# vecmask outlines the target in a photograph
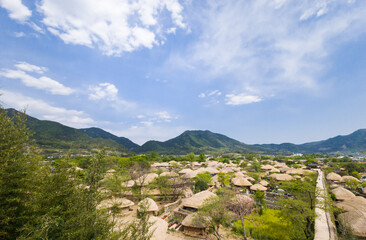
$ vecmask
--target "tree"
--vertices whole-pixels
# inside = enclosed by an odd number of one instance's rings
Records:
[[[203,153],[200,153],[198,160],[198,162],[205,162],[206,160],[206,158],[205,153],[201,152]]]
[[[230,215],[226,209],[228,199],[224,196],[216,197],[216,196],[210,198],[206,200],[204,205],[198,212],[197,219],[194,220],[198,221],[203,222],[212,229],[213,233],[217,240],[223,239],[219,231],[220,230],[220,226],[224,225],[228,223],[230,219]]]
[[[263,208],[265,208],[266,207],[265,202],[265,193],[259,190],[256,190],[256,191],[253,196],[255,200],[257,207],[259,207],[259,215],[262,215],[263,213]]]
[[[131,178],[134,182],[134,185],[133,192],[137,193],[139,200],[143,199],[142,192],[142,187],[147,184],[146,183],[147,174],[150,172],[150,163],[145,160],[141,159],[140,161],[135,161],[128,170],[129,173]]]
[[[221,186],[221,187],[226,186],[228,186],[230,183],[230,175],[227,174],[220,171],[217,175],[218,175],[218,181],[220,182]]]
[[[208,189],[209,185],[212,181],[212,177],[210,173],[206,172],[202,173],[198,173],[194,180],[195,182],[195,192],[199,192]]]
[[[255,171],[258,172],[261,170],[261,166],[260,163],[255,161],[256,162],[252,162],[252,166]]]
[[[312,175],[304,179],[304,181],[297,180],[283,183],[281,187],[285,190],[287,194],[283,196],[281,200],[277,202],[283,208],[280,216],[284,218],[289,219],[296,228],[302,230],[304,235],[306,239],[312,239],[314,232],[315,211],[316,203],[316,189],[315,182],[316,176]]]
[[[33,156],[31,148],[30,134],[26,125],[26,115],[23,113],[10,117],[7,112],[0,105],[0,239],[15,239],[19,237],[21,227],[26,223],[31,220],[31,215],[30,210],[27,206],[28,202],[34,191],[34,186],[33,182],[37,176],[36,171],[39,165],[38,158]]]
[[[192,152],[188,154],[187,153],[186,157],[188,161],[192,162],[196,160],[196,157],[194,153]]]
[[[245,218],[245,216],[249,215],[253,210],[254,204],[255,204],[254,200],[250,197],[246,195],[236,195],[236,197],[231,200],[228,205],[228,209],[236,214],[239,218],[241,220],[243,232],[243,236],[245,240],[247,240],[247,239],[244,222]]]

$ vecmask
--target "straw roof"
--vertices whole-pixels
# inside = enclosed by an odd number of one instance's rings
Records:
[[[359,211],[355,210],[352,211],[343,213],[339,215],[339,218],[342,223],[349,226],[351,228],[352,234],[361,238],[362,239],[366,238],[366,212]]]
[[[192,172],[188,172],[183,175],[182,178],[188,179],[196,177],[198,173],[197,171],[190,171]]]
[[[303,175],[304,173],[302,169],[292,169],[287,171],[286,170],[286,174],[296,174]]]
[[[182,169],[180,172],[179,170],[179,174],[185,174],[191,172],[193,172],[193,170],[187,168],[186,169]]]
[[[143,176],[138,179],[137,178],[137,183],[141,183],[139,184],[143,183],[143,186],[145,186],[152,182],[153,180],[159,176],[158,174],[154,173],[150,173],[148,174]]]
[[[280,173],[280,170],[276,168],[273,168],[269,171],[272,173]]]
[[[83,171],[85,169],[78,167],[76,167],[75,170],[78,171]]]
[[[290,170],[292,169],[286,166],[285,167],[281,167],[279,168],[280,172],[288,172],[286,171]]]
[[[245,176],[246,179],[252,182],[256,181],[255,180],[254,178],[249,176]]]
[[[243,186],[245,187],[252,186],[252,182],[251,184],[245,177],[236,177],[232,179],[231,178],[232,183],[236,186],[241,186],[239,187]]]
[[[205,171],[209,172],[211,174],[216,174],[220,172],[215,168],[211,167],[207,167],[206,169],[205,167]]]
[[[179,176],[177,173],[173,172],[164,172],[159,175],[161,176],[171,177],[175,177]]]
[[[269,183],[267,182],[268,181],[262,180],[258,183],[265,187],[268,186]]]
[[[154,216],[151,216],[148,221],[148,222],[152,223],[152,224],[149,229],[149,233],[153,233],[150,239],[153,240],[157,240],[166,239],[166,233],[168,229],[168,223],[162,219]]]
[[[192,197],[188,198],[183,200],[183,206],[186,207],[194,208],[198,209],[202,207],[204,205],[204,201],[210,198],[211,197],[216,197],[217,195],[207,190],[206,191],[202,191],[193,195]]]
[[[366,194],[366,187],[364,187],[362,191],[363,194]]]
[[[337,207],[345,211],[351,211],[355,210],[362,211],[366,213],[366,200],[365,198],[360,196],[356,196],[356,197],[351,198],[335,204]]]
[[[115,173],[117,171],[113,169],[110,169],[105,172],[110,173]]]
[[[342,180],[340,181],[344,182],[352,180],[359,182],[360,182],[360,180],[352,176],[342,176]]]
[[[197,218],[198,214],[196,213],[192,213],[188,215],[187,215],[182,222],[182,225],[186,227],[199,228],[205,228],[208,226],[203,222],[205,221],[198,221]]]
[[[110,199],[107,199],[102,201],[98,206],[98,208],[104,208],[109,209],[107,208],[112,208],[113,206],[118,204],[119,208],[126,208],[130,207],[134,205],[134,202],[131,201],[125,198],[114,198]]]
[[[250,187],[250,190],[254,191],[258,190],[262,191],[266,191],[268,189],[260,184],[254,184],[254,185]]]
[[[341,182],[342,181],[342,177],[339,175],[333,172],[332,172],[328,174],[326,178],[328,180],[333,181],[337,181]]]
[[[339,188],[336,188],[330,191],[335,194],[337,200],[344,200],[349,199],[355,197],[355,195],[350,191],[342,187],[337,187]]]
[[[287,174],[273,174],[268,177],[270,177],[278,181],[288,181],[293,180],[293,177]]]
[[[236,172],[235,175],[237,177],[244,177],[244,174],[241,172]]]
[[[261,168],[261,170],[270,170],[274,168],[272,165],[262,165]]]
[[[146,205],[147,209],[145,209],[149,212],[154,212],[159,210],[158,206],[154,200],[150,198],[146,198],[144,199],[138,203],[139,208],[140,210],[143,205]]]

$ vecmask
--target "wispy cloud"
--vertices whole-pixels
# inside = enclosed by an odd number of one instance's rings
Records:
[[[4,104],[5,106],[12,107],[18,109],[26,109],[27,114],[43,119],[51,120],[56,121],[69,126],[77,128],[88,127],[95,125],[96,123],[94,120],[87,116],[87,114],[82,111],[66,109],[61,107],[56,107],[47,102],[42,100],[29,97],[22,94],[5,90],[1,90],[1,95],[0,99]]]
[[[185,28],[186,24],[184,23],[182,14],[183,6],[176,0],[158,0],[154,1],[146,0],[133,1],[107,0],[102,1],[96,0],[66,0],[62,1],[50,0],[42,0],[38,6],[38,10],[43,18],[42,22],[52,34],[59,37],[66,43],[81,45],[93,48],[98,47],[104,54],[109,55],[118,56],[124,52],[130,52],[142,48],[151,48],[155,45],[163,44],[165,38],[165,34],[174,34],[176,28]],[[168,17],[170,14],[170,22]]]
[[[0,6],[8,11],[9,15],[10,18],[20,22],[24,22],[30,18],[32,14],[32,13],[28,8],[28,7],[23,4],[21,0],[0,0]]]
[[[42,74],[47,70],[47,68],[34,65],[24,62],[20,62],[15,64],[16,70],[8,69],[1,69],[0,76],[10,79],[19,79],[25,86],[34,88],[44,90],[52,94],[59,95],[68,95],[73,94],[74,90],[70,88],[65,86],[59,82],[50,78],[45,76],[37,77],[29,74],[33,73]]]
[[[314,91],[321,87],[322,78],[327,66],[327,57],[344,41],[350,41],[365,33],[366,15],[366,1],[342,1],[320,0],[294,1],[279,0],[275,1],[266,0],[262,1],[230,1],[211,1],[205,5],[205,9],[199,8],[196,21],[194,32],[199,33],[198,40],[193,42],[187,49],[173,52],[167,62],[167,68],[179,68],[196,74],[198,79],[221,81],[225,81],[226,86],[230,86],[229,91],[244,92],[251,89],[263,98],[284,92],[305,90]],[[199,96],[204,97],[208,93],[204,93]]]
[[[229,105],[242,105],[247,104],[254,103],[262,101],[262,99],[258,96],[249,95],[243,94],[236,94],[238,95],[232,94],[227,94],[226,97],[226,104]]]

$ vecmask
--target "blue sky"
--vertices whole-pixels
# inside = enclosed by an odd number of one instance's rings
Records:
[[[186,130],[201,129],[221,133],[246,143],[280,143],[285,142],[302,143],[350,133],[360,128],[366,128],[366,0],[258,0],[236,1],[148,0],[131,1],[123,0],[0,0],[0,102],[6,108],[26,109],[27,113],[40,119],[57,121],[76,128],[96,126],[141,144],[148,140],[166,140],[176,136]]]

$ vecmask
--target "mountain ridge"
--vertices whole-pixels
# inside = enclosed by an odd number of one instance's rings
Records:
[[[179,155],[186,154],[190,152],[198,153],[203,152],[207,153],[214,152],[221,153],[230,152],[253,153],[281,154],[294,153],[314,153],[318,152],[323,153],[343,153],[366,152],[366,129],[359,129],[347,135],[340,135],[324,140],[311,142],[300,144],[287,143],[275,144],[246,144],[239,141],[218,133],[214,133],[208,130],[188,130],[177,136],[166,141],[160,141],[150,140],[140,146],[127,138],[123,137],[119,137],[102,129],[95,127],[79,129],[66,126],[54,121],[42,120],[27,115],[27,127],[35,133],[33,137],[38,145],[45,148],[53,148],[68,149],[72,148],[81,149],[85,148],[89,149],[105,147],[118,152],[127,152],[132,151],[136,153],[141,153],[156,152],[162,154],[172,154]],[[13,109],[7,109],[9,115],[13,115],[20,112]]]

